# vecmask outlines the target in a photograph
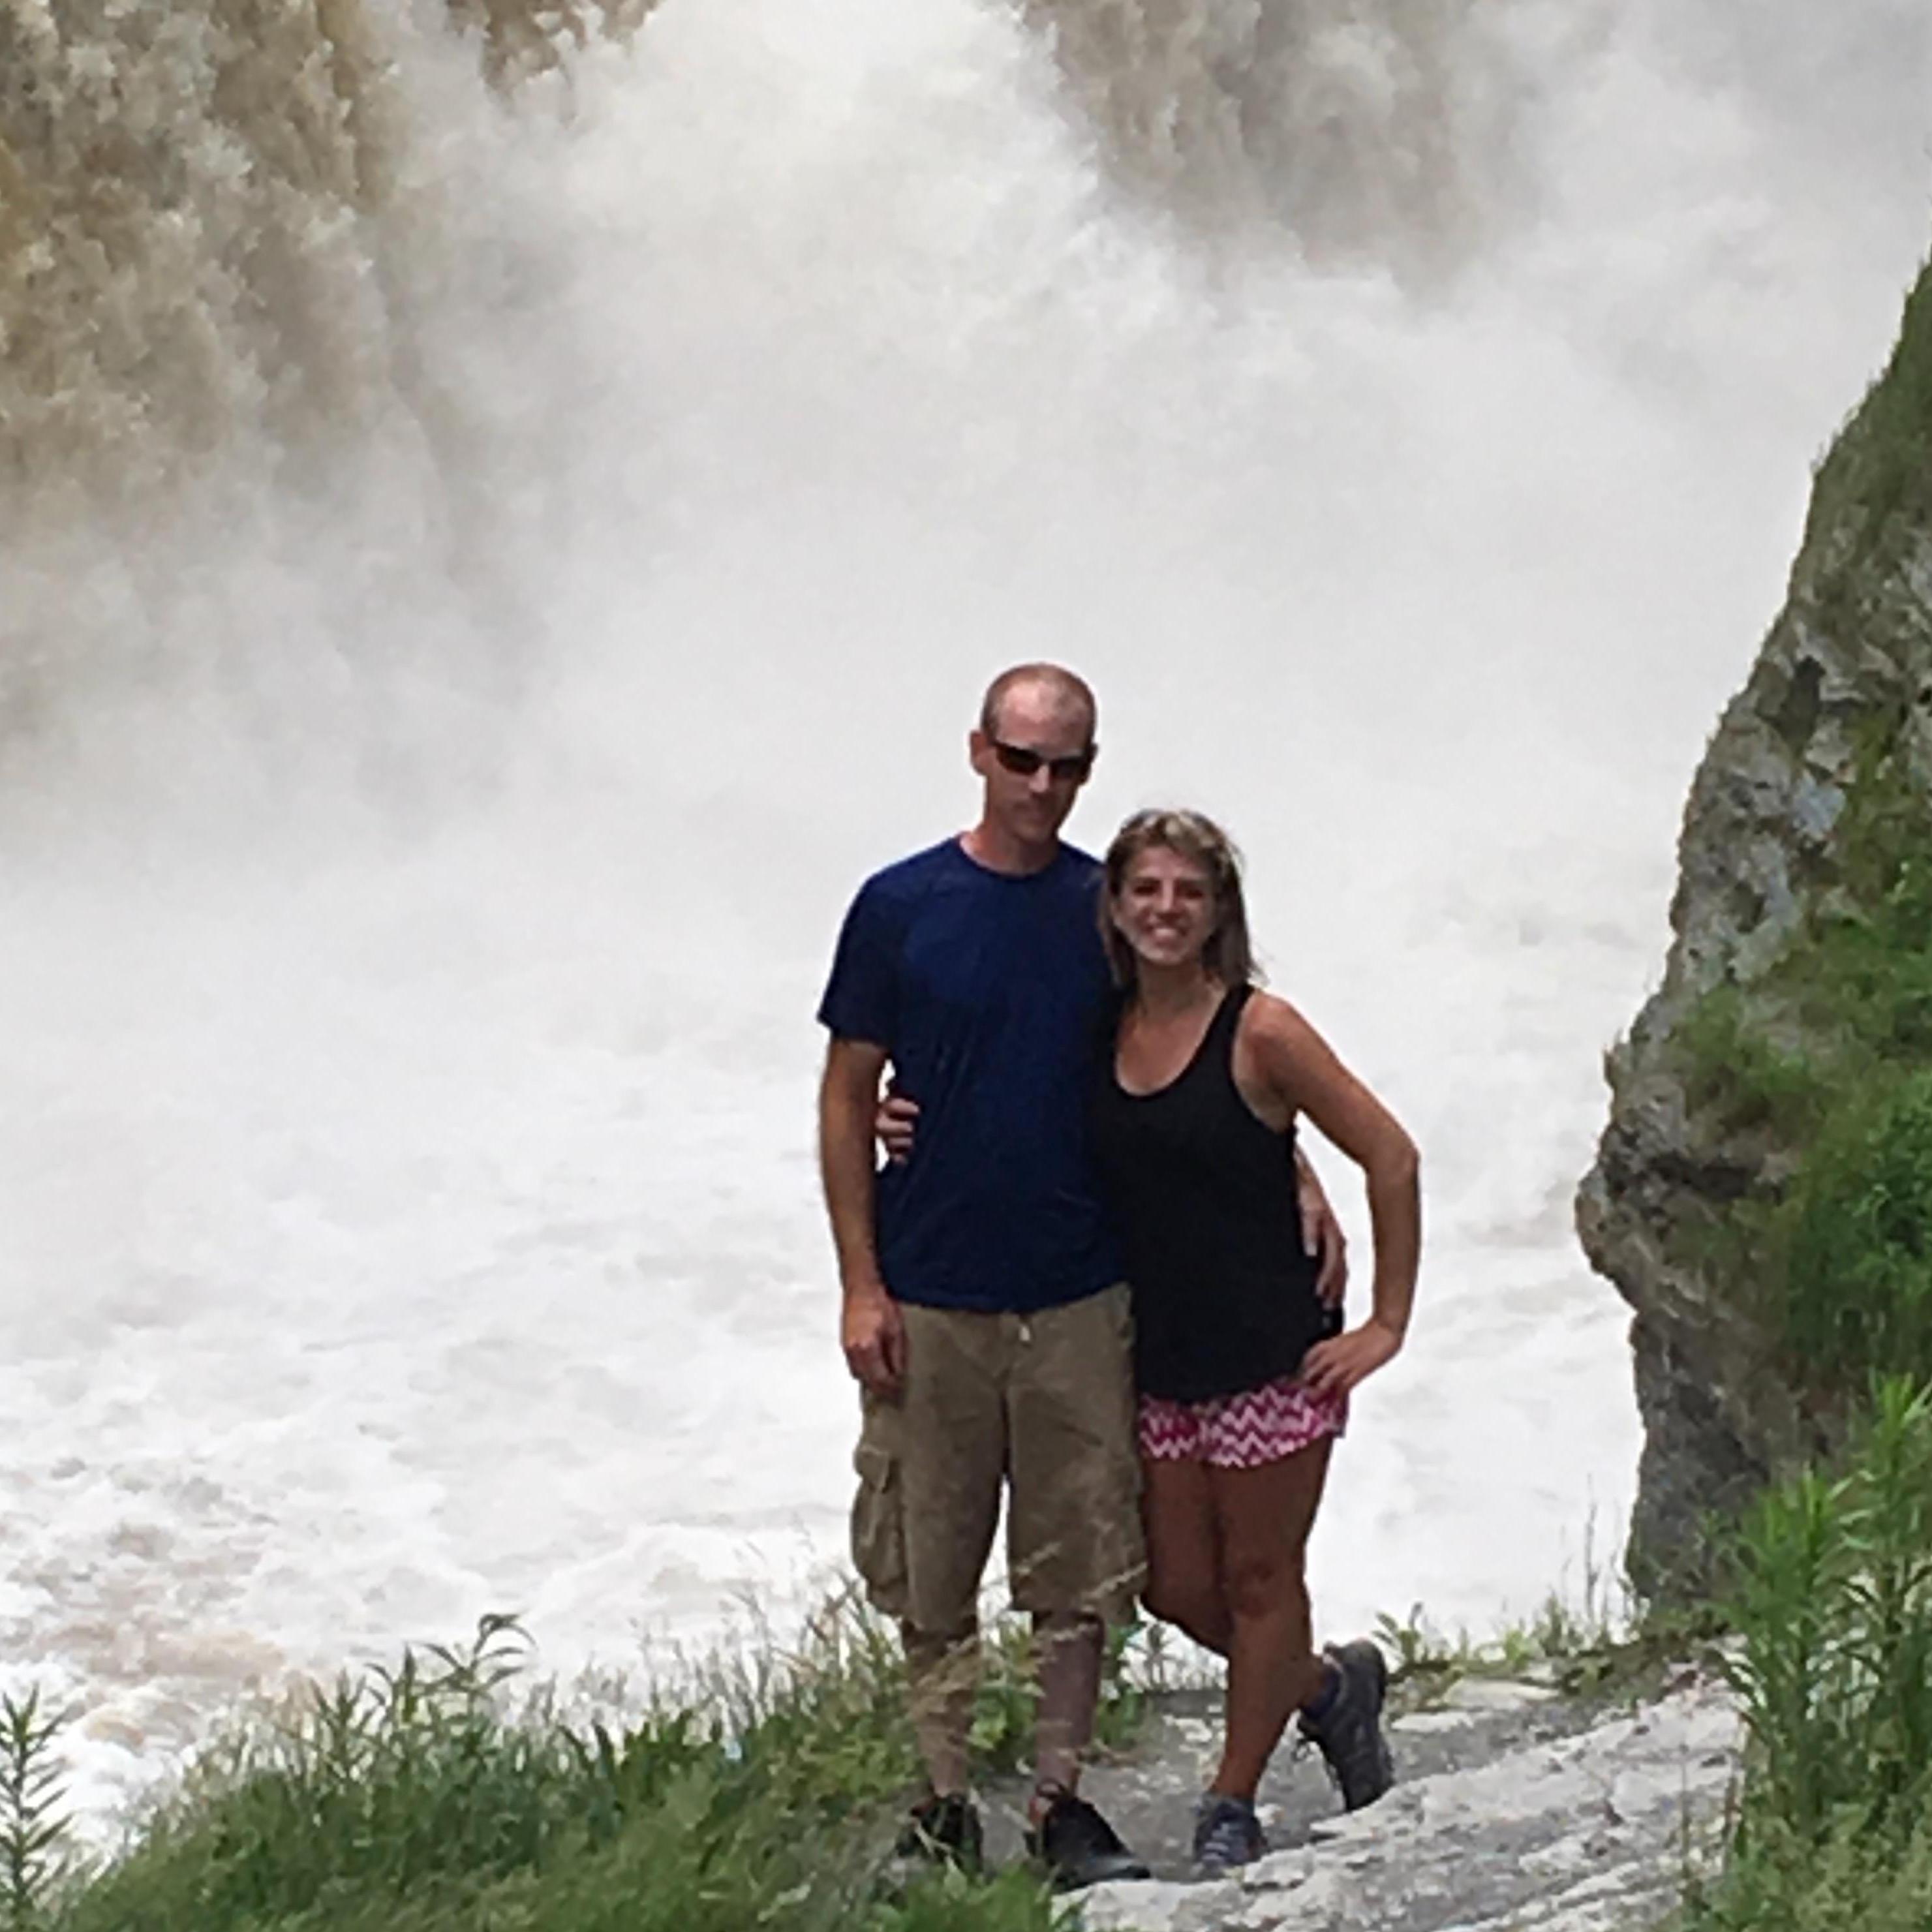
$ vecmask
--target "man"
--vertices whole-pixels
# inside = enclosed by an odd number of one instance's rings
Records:
[[[1062,1887],[1147,1874],[1076,1787],[1097,1702],[1106,1624],[1130,1618],[1142,1575],[1126,1292],[1089,1174],[1083,1123],[1085,1070],[1108,998],[1107,968],[1097,930],[1098,864],[1058,836],[1096,758],[1096,703],[1084,682],[1060,666],[1030,663],[994,680],[968,745],[983,800],[974,828],[874,875],[849,910],[819,1017],[831,1034],[820,1096],[821,1169],[842,1282],[842,1346],[863,1396],[854,1554],[872,1602],[898,1619],[907,1654],[912,1720],[931,1789],[914,1812],[912,1840],[934,1855],[976,1862],[980,1826],[968,1790],[967,1744],[976,1674],[976,1600],[1005,1486],[1012,1600],[1034,1621],[1040,1690],[1028,1844]],[[916,1156],[878,1172],[872,1142],[887,1065],[920,1110]]]

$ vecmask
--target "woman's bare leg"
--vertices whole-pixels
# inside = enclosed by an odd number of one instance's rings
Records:
[[[1314,1651],[1304,1570],[1306,1545],[1322,1494],[1332,1441],[1326,1438],[1276,1461],[1251,1469],[1207,1468],[1220,1554],[1220,1580],[1231,1624],[1226,1696],[1227,1721],[1222,1760],[1211,1789],[1252,1802],[1261,1777],[1291,1715],[1317,1694],[1323,1682],[1324,1666]]]
[[[1149,1568],[1142,1602],[1150,1615],[1175,1624],[1197,1642],[1220,1655],[1228,1655],[1233,1625],[1222,1590],[1220,1547],[1208,1466],[1203,1462],[1142,1456],[1142,1509]]]

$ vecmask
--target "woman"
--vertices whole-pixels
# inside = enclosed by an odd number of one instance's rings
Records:
[[[1291,1715],[1319,1745],[1350,1810],[1382,1796],[1393,1776],[1379,1720],[1386,1668],[1372,1643],[1315,1653],[1304,1572],[1306,1544],[1350,1390],[1398,1352],[1410,1316],[1420,1226],[1416,1150],[1406,1133],[1288,1003],[1256,990],[1236,850],[1215,824],[1192,812],[1138,813],[1123,826],[1106,857],[1103,934],[1123,995],[1112,1048],[1096,1067],[1091,1117],[1095,1160],[1124,1244],[1136,1319],[1136,1373],[1149,1567],[1145,1606],[1227,1659],[1226,1735],[1220,1767],[1196,1813],[1195,1857],[1209,1871],[1247,1863],[1266,1848],[1253,1804],[1261,1775]],[[1304,1114],[1364,1169],[1376,1241],[1372,1310],[1360,1326],[1338,1333],[1316,1290],[1316,1263],[1304,1247],[1295,1182],[1295,1121]]]

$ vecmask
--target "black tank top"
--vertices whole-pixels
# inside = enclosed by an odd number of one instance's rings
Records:
[[[1337,1326],[1316,1294],[1316,1262],[1304,1251],[1294,1168],[1294,1130],[1278,1133],[1255,1115],[1234,1084],[1232,1056],[1240,1016],[1253,989],[1242,985],[1226,994],[1192,1060],[1172,1083],[1144,1096],[1120,1086],[1111,1038],[1096,1070],[1090,1116],[1094,1151],[1106,1200],[1123,1240],[1135,1314],[1136,1382],[1141,1393],[1193,1402],[1250,1390],[1295,1370],[1310,1343]]]

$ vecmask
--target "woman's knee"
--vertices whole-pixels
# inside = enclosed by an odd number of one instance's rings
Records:
[[[1142,1604],[1148,1614],[1162,1622],[1174,1624],[1196,1640],[1213,1648],[1224,1642],[1229,1612],[1218,1588],[1213,1582],[1162,1576],[1156,1574],[1150,1576],[1142,1594]]]
[[[1304,1566],[1298,1556],[1272,1552],[1268,1555],[1234,1558],[1225,1564],[1221,1586],[1229,1614],[1244,1619],[1291,1615],[1307,1619],[1308,1603]]]

